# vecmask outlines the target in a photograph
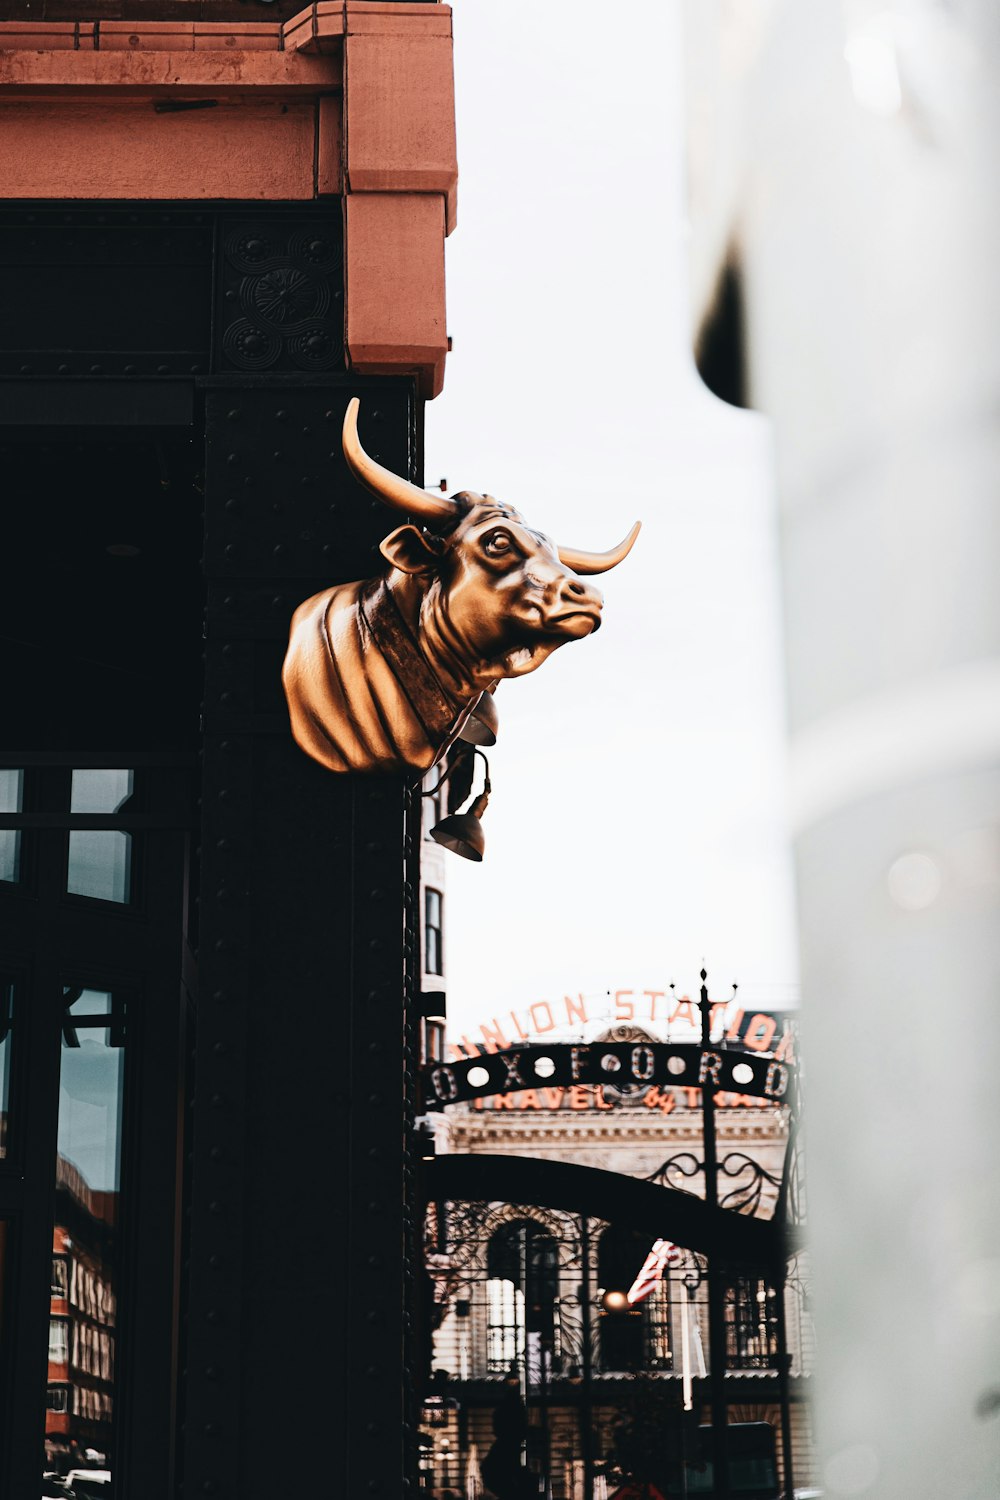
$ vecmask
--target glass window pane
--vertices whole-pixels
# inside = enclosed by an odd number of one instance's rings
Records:
[[[70,833],[67,890],[71,894],[124,904],[131,900],[132,870],[132,835],[112,830],[75,830]],[[128,769],[73,769],[70,812],[74,814],[109,814],[122,810],[133,793],[134,773]]]
[[[131,835],[111,830],[73,830],[69,836],[69,857],[67,887],[69,893],[122,904],[127,903],[131,895]]]
[[[16,882],[20,875],[20,830],[2,829],[0,833],[0,881]],[[0,813],[19,813],[23,811],[23,773],[21,769],[0,768]]]
[[[46,1400],[46,1465],[65,1472],[67,1464],[110,1470],[114,1411],[117,1279],[126,1013],[121,997],[110,991],[65,987],[65,1020],[62,1028],[49,1343],[48,1390]]]
[[[120,811],[133,792],[133,771],[129,769],[74,769],[72,773],[71,796],[71,813],[90,814],[112,813]]]

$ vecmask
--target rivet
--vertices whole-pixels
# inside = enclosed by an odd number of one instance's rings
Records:
[[[239,420],[241,416],[241,412],[239,408],[233,408],[228,411],[227,418],[230,422],[235,422]]]
[[[223,1147],[214,1144],[209,1151],[210,1158],[214,1161],[218,1161],[222,1159],[224,1155]]]
[[[202,1430],[206,1436],[213,1436],[217,1434],[219,1430],[218,1424],[210,1421],[205,1423]]]
[[[211,1254],[208,1258],[208,1265],[214,1269],[220,1269],[223,1264],[223,1258],[217,1254]]]
[[[216,1324],[220,1323],[220,1315],[217,1309],[211,1307],[206,1314],[206,1319],[209,1323]]]
[[[217,1056],[226,1056],[227,1048],[226,1044],[220,1041],[213,1045],[213,1053]]]
[[[273,555],[278,558],[282,557],[287,553],[284,544],[278,543],[273,547]]]
[[[237,553],[238,550],[235,544],[230,543],[226,545],[224,550],[227,557],[234,557]]]
[[[169,368],[166,364],[162,364],[157,367],[157,373],[164,375],[169,373]]]
[[[124,373],[127,375],[134,375],[136,372],[136,366],[133,364],[126,364],[124,367]]]
[[[218,1093],[216,1093],[211,1096],[210,1103],[215,1108],[220,1108],[224,1106],[226,1101],[224,1096]]]
[[[212,1200],[209,1204],[209,1211],[214,1214],[221,1214],[223,1211],[223,1203],[219,1200]]]
[[[219,1379],[219,1369],[211,1364],[210,1366],[206,1367],[204,1373],[206,1378],[213,1381]]]
[[[58,367],[58,373],[62,374],[66,374],[70,373],[70,366],[66,364],[60,364]]]

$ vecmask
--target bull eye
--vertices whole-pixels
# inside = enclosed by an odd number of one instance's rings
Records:
[[[505,556],[511,552],[513,548],[512,538],[506,531],[495,531],[488,534],[483,540],[483,546],[488,555],[498,557]]]

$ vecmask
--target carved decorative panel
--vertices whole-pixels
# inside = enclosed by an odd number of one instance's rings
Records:
[[[292,217],[282,221],[269,214],[266,220],[224,221],[219,225],[223,238],[219,260],[220,290],[215,368],[248,372],[324,373],[343,366],[343,242],[340,218]]]

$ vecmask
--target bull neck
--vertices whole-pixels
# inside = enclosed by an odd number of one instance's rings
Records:
[[[467,704],[469,699],[495,682],[496,674],[474,666],[466,656],[463,642],[457,637],[438,607],[439,593],[421,585],[417,576],[394,569],[386,580],[389,592],[418,648],[446,692],[459,704]]]

